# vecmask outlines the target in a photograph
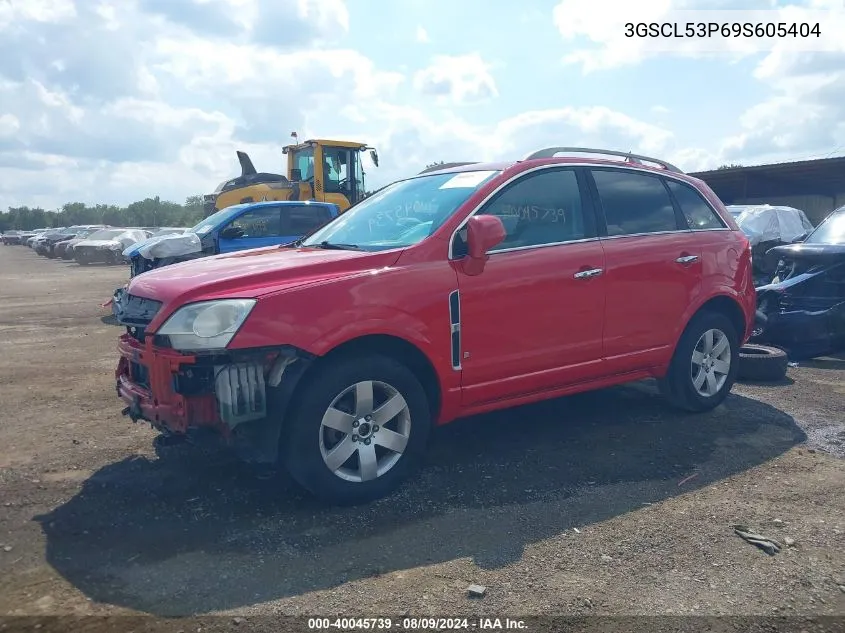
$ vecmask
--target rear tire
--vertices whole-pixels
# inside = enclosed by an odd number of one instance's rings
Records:
[[[294,480],[317,497],[334,504],[347,505],[367,502],[389,495],[416,469],[425,450],[432,425],[431,413],[425,391],[416,376],[403,364],[386,356],[370,355],[327,360],[306,380],[283,425],[280,439],[279,454]]]
[[[706,311],[698,314],[690,322],[679,341],[666,376],[658,382],[662,394],[676,407],[691,412],[702,412],[712,410],[724,401],[736,380],[739,363],[739,337],[731,320],[721,313]]]
[[[755,344],[746,344],[739,349],[739,361],[738,376],[740,380],[765,382],[781,380],[785,377],[788,365],[788,354],[781,349],[774,347]]]

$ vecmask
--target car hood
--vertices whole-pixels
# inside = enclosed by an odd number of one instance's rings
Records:
[[[229,297],[256,297],[302,285],[385,267],[395,263],[402,251],[398,250],[372,252],[310,248],[287,248],[273,246],[202,258],[174,264],[142,273],[131,280],[127,289],[130,294],[177,305],[199,300]]]
[[[811,261],[818,263],[837,263],[845,260],[845,244],[817,244],[799,243],[774,247],[768,250],[767,253],[780,258],[795,260]]]
[[[180,234],[171,234],[153,237],[135,243],[123,251],[124,256],[130,258],[139,255],[144,258],[152,260],[157,258],[172,257],[200,252],[202,248],[200,236],[192,232],[187,232]]]

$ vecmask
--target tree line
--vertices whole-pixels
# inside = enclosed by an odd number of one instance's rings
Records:
[[[0,232],[15,229],[20,230],[90,224],[103,224],[120,227],[133,226],[170,226],[191,227],[203,218],[203,197],[199,195],[187,197],[183,204],[161,200],[158,196],[134,202],[124,207],[115,205],[100,204],[92,206],[79,202],[66,203],[58,210],[48,210],[26,206],[10,207],[6,212],[0,212]]]

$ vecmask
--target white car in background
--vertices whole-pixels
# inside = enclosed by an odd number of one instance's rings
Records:
[[[74,245],[73,250],[74,259],[81,265],[85,265],[96,262],[101,262],[109,264],[115,264],[123,262],[122,252],[129,247],[137,242],[146,240],[152,232],[141,229],[107,228],[93,233],[84,240]]]
[[[746,234],[752,247],[753,265],[756,286],[767,284],[771,282],[777,267],[778,259],[767,255],[768,251],[773,247],[802,241],[814,228],[813,224],[802,210],[787,206],[766,205],[727,205],[727,209],[734,217],[741,230]]]

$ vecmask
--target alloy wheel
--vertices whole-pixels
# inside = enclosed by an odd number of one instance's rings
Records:
[[[359,483],[373,480],[384,475],[399,462],[407,446],[411,430],[411,417],[407,402],[399,391],[387,383],[367,380],[355,383],[336,396],[324,414],[320,424],[319,447],[325,464],[333,474],[344,480]]]
[[[724,332],[718,329],[709,329],[702,334],[693,350],[691,362],[691,377],[694,387],[699,395],[706,397],[712,397],[719,393],[727,381],[732,359],[730,340]]]

